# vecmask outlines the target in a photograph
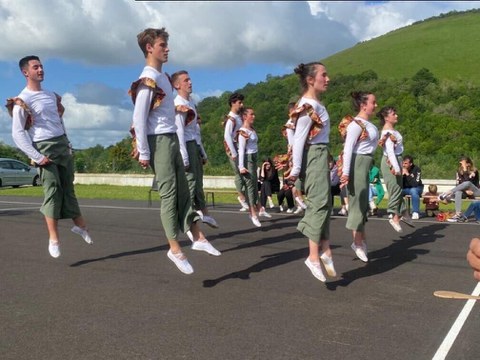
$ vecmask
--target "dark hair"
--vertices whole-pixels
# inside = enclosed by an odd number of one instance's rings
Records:
[[[413,166],[414,162],[413,157],[409,155],[407,155],[403,157],[403,161],[408,160]]]
[[[361,105],[365,104],[368,100],[368,96],[372,94],[371,92],[359,91],[354,91],[356,92],[351,92],[351,95],[353,103],[354,108],[356,111],[360,111]]]
[[[385,119],[390,113],[391,112],[396,112],[396,109],[392,106],[386,106],[382,108],[381,108],[379,112],[376,115],[379,119],[382,125],[386,124],[385,123]]]
[[[242,107],[244,108],[240,109],[239,114],[242,118],[245,114],[247,114],[249,110],[253,111],[255,110],[251,107]]]
[[[461,156],[459,160],[459,162],[463,160],[467,163],[467,168],[466,172],[470,172],[469,173],[476,171],[476,169],[474,166],[473,162],[470,157],[465,156]],[[465,172],[463,169],[463,168],[460,164],[458,170],[459,174],[463,175]]]
[[[188,72],[185,70],[182,70],[178,71],[172,74],[171,79],[171,81],[174,85],[180,75],[188,75]]]
[[[19,62],[19,66],[20,70],[22,70],[28,66],[29,61],[33,60],[37,60],[40,61],[39,57],[34,55],[30,55],[30,56],[23,57]]]
[[[235,92],[230,95],[228,102],[229,102],[229,106],[232,106],[232,104],[240,100],[241,101],[245,100],[244,99],[244,96],[242,94]]]
[[[294,69],[294,73],[298,75],[299,77],[302,93],[306,92],[308,89],[307,77],[315,77],[315,76],[317,72],[317,66],[323,66],[325,65],[320,62],[313,62],[305,64],[301,63]]]
[[[144,54],[145,57],[147,57],[147,52],[146,48],[147,44],[149,44],[153,46],[156,39],[158,38],[162,38],[167,42],[168,42],[169,36],[168,32],[164,29],[166,28],[164,27],[160,29],[148,28],[143,31],[137,35],[137,41],[139,46]]]

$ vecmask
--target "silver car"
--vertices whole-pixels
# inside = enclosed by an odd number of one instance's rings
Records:
[[[0,187],[9,186],[18,187],[22,185],[29,185],[36,186],[40,185],[40,179],[39,174],[36,168],[28,165],[20,161],[14,159],[4,158],[0,158]]]

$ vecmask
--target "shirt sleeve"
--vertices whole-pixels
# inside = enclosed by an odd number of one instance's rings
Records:
[[[400,165],[399,165],[394,149],[394,145],[393,141],[389,138],[388,138],[385,143],[385,150],[388,158],[396,173],[401,173]]]
[[[185,115],[177,112],[175,116],[175,122],[177,127],[177,131],[176,131],[179,142],[180,151],[182,158],[184,166],[186,167],[190,165],[189,162],[188,152],[186,147],[185,136],[184,137],[185,129]]]
[[[238,141],[239,148],[238,149],[238,166],[239,170],[241,170],[245,169],[244,162],[245,157],[246,143],[247,139],[244,136],[240,135]]]
[[[36,163],[41,163],[46,157],[34,148],[30,137],[28,133],[25,129],[26,117],[26,113],[24,109],[17,105],[15,105],[13,109],[12,116],[13,120],[12,127],[12,137],[17,147]]]
[[[133,114],[133,124],[135,131],[137,149],[139,153],[139,160],[150,160],[150,152],[147,137],[147,123],[150,110],[150,106],[153,95],[152,89],[142,84],[138,88]]]
[[[224,133],[224,139],[228,146],[230,150],[233,157],[237,157],[237,151],[236,151],[233,139],[234,124],[232,120],[228,119],[226,121]]]
[[[342,173],[347,176],[349,176],[350,172],[352,156],[354,148],[361,134],[362,130],[360,126],[353,121],[347,128],[347,134],[344,145],[343,164]]]
[[[307,138],[312,122],[309,116],[301,116],[297,121],[296,128],[294,134],[293,144],[292,151],[292,162],[293,164],[291,172],[291,176],[299,176],[301,169],[302,162],[303,156],[303,152]]]

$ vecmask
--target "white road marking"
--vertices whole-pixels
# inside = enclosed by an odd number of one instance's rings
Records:
[[[476,300],[467,300],[467,302],[460,313],[456,320],[432,359],[433,360],[441,360],[445,359],[457,336],[470,313],[474,305]],[[471,294],[477,297],[480,293],[480,281]],[[452,301],[458,301],[457,299]]]

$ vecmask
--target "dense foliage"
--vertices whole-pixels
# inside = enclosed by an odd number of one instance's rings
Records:
[[[478,31],[469,32],[474,27],[480,27],[480,14],[477,10],[463,13],[453,13],[413,25],[350,48],[346,60],[343,52],[324,60],[331,77],[329,88],[322,98],[331,118],[331,153],[336,156],[341,150],[340,137],[336,127],[342,117],[353,112],[349,94],[355,90],[367,90],[376,94],[379,107],[387,105],[396,107],[399,115],[398,129],[404,137],[405,153],[413,156],[417,164],[422,168],[424,178],[453,178],[461,155],[470,156],[476,164],[480,161],[480,149],[478,137],[480,133],[480,79],[466,73],[473,63],[476,72],[480,58],[480,46],[469,47]],[[255,84],[249,84],[238,90],[245,96],[245,105],[254,108],[256,115],[255,127],[259,136],[260,159],[285,152],[286,142],[279,129],[287,121],[287,104],[298,99],[300,92],[298,78],[293,74],[280,77],[267,76],[265,81]],[[203,142],[210,159],[204,171],[208,175],[232,175],[223,147],[223,133],[222,120],[228,112],[228,98],[231,92],[225,92],[219,97],[207,97],[197,105],[203,121],[202,130]],[[145,172],[130,158],[131,140],[126,128],[126,136],[121,142],[105,148],[100,145],[88,149],[76,151],[76,169],[80,172],[102,173],[109,172]],[[0,143],[0,155],[26,160],[19,152]],[[455,51],[455,61],[447,56],[440,65],[438,51],[450,54]],[[461,41],[446,41],[443,34],[447,32],[455,36],[462,35]],[[421,36],[423,42],[421,56],[418,55],[418,40]],[[408,70],[402,73],[396,66],[408,65]],[[376,158],[377,164],[381,156],[381,151],[377,149]],[[399,44],[406,48],[401,52],[396,50]],[[363,71],[353,71],[360,64]],[[362,60],[365,53],[370,53],[370,57]],[[380,54],[381,62],[375,54]],[[399,59],[401,65],[395,65]],[[379,122],[373,119],[378,127]]]

